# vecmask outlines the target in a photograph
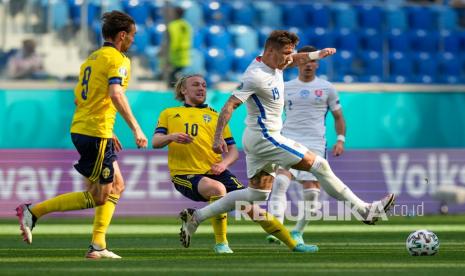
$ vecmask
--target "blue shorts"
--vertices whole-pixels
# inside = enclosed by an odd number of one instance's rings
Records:
[[[88,136],[87,135],[71,133],[72,142],[81,156],[78,163],[74,165],[75,169],[81,174],[87,178],[93,183],[98,182],[101,184],[107,184],[113,182],[114,174],[113,162],[117,159],[112,138],[103,138]]]
[[[222,183],[225,187],[228,192],[246,188],[232,173],[226,170],[219,175],[205,174],[176,175],[172,177],[172,181],[174,185],[176,190],[178,191],[186,197],[194,201],[201,201],[205,202],[209,199],[205,199],[198,191],[198,183],[203,177],[207,177],[213,179]]]

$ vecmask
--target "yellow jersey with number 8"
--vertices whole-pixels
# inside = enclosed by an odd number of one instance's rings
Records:
[[[74,90],[76,108],[71,127],[71,133],[77,133],[95,137],[106,138],[112,138],[114,125],[117,110],[113,104],[109,94],[109,86],[113,84],[119,84],[126,90],[130,76],[130,62],[129,58],[119,51],[110,43],[105,43],[103,47],[93,52],[81,66],[80,71],[79,81]]]

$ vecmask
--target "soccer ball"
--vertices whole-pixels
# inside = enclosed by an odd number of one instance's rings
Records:
[[[418,230],[414,232],[409,235],[406,241],[406,247],[409,254],[413,256],[428,256],[435,255],[438,251],[440,245],[438,237],[432,232],[428,230],[422,229],[423,230]]]

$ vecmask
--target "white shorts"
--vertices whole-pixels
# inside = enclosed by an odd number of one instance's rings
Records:
[[[290,172],[294,177],[296,181],[317,181],[317,178],[311,173],[307,171],[302,171],[294,169],[289,169]],[[325,146],[321,147],[319,147],[311,146],[307,145],[309,150],[310,151],[317,155],[326,159],[327,159]]]
[[[294,141],[283,136],[279,133],[262,132],[251,130],[247,128],[244,132],[242,142],[244,150],[246,154],[247,174],[248,178],[251,178],[261,171],[265,171],[271,175],[275,176],[275,172],[278,166],[288,169],[292,166],[300,162],[308,151],[306,147]]]

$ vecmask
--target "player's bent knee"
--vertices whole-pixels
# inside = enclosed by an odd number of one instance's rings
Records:
[[[259,201],[266,201],[268,198],[271,192],[271,190],[263,190],[251,188],[249,186],[248,191],[248,201],[252,203],[252,202]]]

